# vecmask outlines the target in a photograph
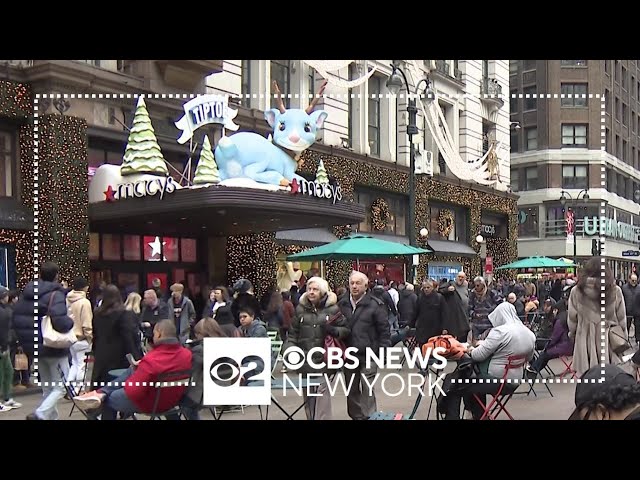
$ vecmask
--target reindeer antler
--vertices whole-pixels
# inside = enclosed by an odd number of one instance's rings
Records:
[[[307,114],[313,113],[312,112],[315,106],[318,102],[324,91],[329,81],[325,79],[318,92],[311,102],[310,104],[305,111],[306,111]]]
[[[285,113],[286,109],[283,100],[282,95],[276,81],[274,79],[273,84],[273,85],[275,92],[277,95],[276,100],[277,98],[277,103],[280,113]]]

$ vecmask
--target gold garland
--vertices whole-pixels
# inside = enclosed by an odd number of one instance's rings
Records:
[[[371,209],[372,225],[375,230],[380,231],[385,230],[391,217],[390,210],[389,206],[384,198],[378,197],[371,205]]]
[[[438,216],[438,232],[443,238],[448,238],[453,230],[455,223],[454,215],[451,210],[445,209],[441,210]]]

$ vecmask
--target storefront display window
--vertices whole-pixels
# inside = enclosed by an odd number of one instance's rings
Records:
[[[367,260],[353,263],[353,269],[358,271],[358,263],[359,265],[359,270],[367,275],[371,284],[376,282],[376,280],[384,280],[384,286],[388,285],[393,280],[396,284],[404,282],[406,278],[406,271],[405,264],[402,260],[396,261],[386,261],[382,264],[381,261],[365,261]]]

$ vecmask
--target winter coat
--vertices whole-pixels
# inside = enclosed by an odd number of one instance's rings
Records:
[[[51,317],[53,329],[64,334],[74,327],[74,322],[67,314],[66,294],[64,289],[60,283],[38,280],[38,347],[38,357],[67,357],[70,349],[59,349],[42,346],[42,332],[41,325],[42,319],[46,314]],[[13,323],[13,328],[24,351],[29,357],[33,359],[34,345],[34,282],[29,282],[25,288],[14,310]],[[52,295],[54,295],[50,311],[49,306]]]
[[[261,308],[260,304],[255,296],[249,293],[239,293],[233,300],[231,306],[231,311],[234,320],[234,324],[238,327],[240,327],[240,323],[239,318],[240,309],[248,307],[254,310],[255,318],[259,318],[261,315]]]
[[[640,298],[640,285],[636,284],[633,288],[628,282],[622,288],[626,309],[626,316],[640,316],[640,311],[635,308],[637,304],[636,300]]]
[[[435,291],[427,295],[423,293],[418,297],[416,318],[409,326],[416,329],[415,339],[421,345],[426,343],[429,338],[442,334],[445,316],[445,301],[443,296]]]
[[[569,329],[567,321],[568,311],[559,313],[553,327],[553,332],[550,340],[546,347],[546,353],[553,358],[557,358],[561,356],[569,356],[573,355],[574,345],[573,340],[569,338]]]
[[[12,311],[7,305],[0,303],[0,352],[4,352],[8,350],[10,346],[9,338],[10,334],[11,325]]]
[[[351,295],[347,292],[338,302],[338,306],[347,320],[347,325],[350,330],[350,334],[346,345],[358,349],[355,355],[361,359],[365,358],[367,348],[373,349],[375,354],[378,355],[380,347],[390,347],[390,328],[388,320],[387,307],[383,301],[373,296],[369,293],[365,294],[356,305],[355,311],[351,303]]]
[[[583,290],[578,286],[572,289],[569,298],[568,318],[569,336],[574,340],[573,367],[579,377],[591,368],[602,363],[601,354],[601,305],[600,278],[586,278]],[[623,294],[619,286],[615,286],[609,294],[610,298],[605,301],[605,314],[607,329],[605,340],[607,345],[604,357],[604,363],[616,365],[622,363],[621,357],[608,348],[608,330],[611,326],[618,325],[622,328],[626,338],[627,334],[626,312]]]
[[[413,320],[414,322],[417,311],[417,305],[418,297],[415,292],[411,290],[404,289],[399,292],[399,299],[397,307],[399,318],[399,323],[401,327],[410,324]]]
[[[470,329],[467,313],[464,309],[462,300],[458,292],[455,288],[454,281],[448,282],[438,289],[438,293],[442,294],[445,304],[445,312],[442,327],[447,330],[449,334],[457,338],[466,337]],[[449,291],[450,286],[454,287],[453,291]]]
[[[143,328],[144,336],[148,339],[153,339],[153,330],[155,326],[159,321],[167,319],[173,319],[173,312],[169,312],[169,307],[167,303],[159,299],[155,308],[150,307],[145,304],[142,308],[140,318],[140,322],[146,322],[150,323],[150,327]]]
[[[109,370],[128,368],[129,363],[125,356],[130,353],[136,357],[139,353],[137,346],[138,333],[136,321],[132,311],[122,310],[111,311],[105,315],[100,312],[99,307],[96,311],[93,320],[93,344],[94,362],[92,382],[106,382],[114,380],[108,374]]]
[[[142,413],[152,413],[158,388],[153,385],[158,381],[159,376],[166,373],[186,371],[192,369],[192,354],[190,350],[180,345],[178,339],[171,338],[158,341],[150,352],[142,358],[139,364],[125,383],[124,390],[127,397],[138,409]],[[161,388],[156,412],[163,412],[175,406],[179,403],[186,391],[189,378],[177,380],[181,385],[171,386]]]
[[[330,292],[320,300],[318,307],[309,302],[307,293],[302,295],[295,312],[283,351],[292,346],[297,346],[303,350],[306,358],[307,353],[313,348],[324,348],[324,341],[327,334],[326,328],[328,320],[341,312],[337,304],[338,300],[334,292]],[[341,315],[330,324],[337,328],[338,339],[345,341],[349,336],[350,331],[347,325],[347,321],[344,315]],[[314,369],[305,362],[300,368],[299,373],[329,373],[330,369]],[[323,352],[315,352],[313,356],[313,362],[317,364],[324,361]]]
[[[92,323],[93,315],[91,303],[86,296],[86,292],[82,291],[76,291],[72,290],[67,294],[66,299],[68,311],[74,322],[74,331],[78,340],[86,340],[90,345],[93,339],[92,332]]]
[[[192,366],[193,374],[190,385],[187,390],[186,397],[190,400],[191,405],[198,406],[202,404],[203,396],[203,356],[204,352],[203,345],[203,340],[196,340],[188,345],[188,347],[191,351],[192,355]]]
[[[250,325],[246,327],[240,327],[244,337],[268,337],[266,325],[265,323],[258,319],[254,319]]]
[[[474,337],[478,337],[492,327],[492,325],[487,316],[497,307],[498,302],[492,290],[487,289],[485,296],[479,297],[474,288],[469,295],[469,301],[470,319],[474,333]]]
[[[189,337],[191,326],[194,321],[196,316],[195,309],[191,300],[187,297],[183,295],[181,298],[179,303],[175,303],[173,296],[167,301],[168,305],[170,317],[176,326],[177,335],[181,343],[184,344]],[[175,315],[179,315],[177,319]]]

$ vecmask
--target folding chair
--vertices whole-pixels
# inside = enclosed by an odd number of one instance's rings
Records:
[[[497,393],[491,394],[492,400],[487,404],[484,403],[477,394],[473,394],[474,399],[481,405],[484,410],[480,420],[486,420],[484,419],[494,420],[503,412],[508,416],[510,420],[514,420],[510,413],[506,409],[507,404],[517,389],[519,385],[515,383],[515,388],[511,389],[514,384],[507,382],[507,378],[510,371],[520,368],[524,368],[526,362],[526,358],[523,354],[518,356],[512,356],[508,357],[503,376],[500,382]],[[506,389],[511,390],[510,392],[504,390]]]
[[[86,388],[88,387],[87,381],[89,369],[89,365],[94,363],[95,359],[93,352],[85,352],[84,364],[85,362],[85,367],[83,376],[82,383],[76,390],[78,395],[85,392],[89,391],[91,390]],[[76,408],[76,405],[74,401],[69,416],[70,418]]]
[[[573,361],[573,357],[571,356],[561,356],[560,359],[566,368],[564,370],[559,376],[560,379],[563,379],[565,375],[570,374],[572,379],[577,379],[577,373],[572,367]]]
[[[407,337],[403,340],[403,344],[407,351],[409,355],[412,354],[415,349],[419,347],[417,340],[415,336],[415,329],[411,329]],[[401,367],[403,367],[406,361],[406,356],[403,355],[401,362]]]
[[[160,419],[162,417],[177,415],[178,419],[184,416],[180,407],[179,403],[166,411],[158,412],[158,407],[161,395],[164,388],[175,388],[186,383],[187,385],[191,385],[192,375],[192,369],[166,373],[158,375],[154,387],[156,392],[152,411],[150,414],[150,420]]]
[[[78,409],[87,420],[94,420],[91,416],[76,404],[75,397],[79,395],[80,390],[75,388],[71,383],[67,381],[67,378],[62,369],[58,365],[58,371],[61,377],[65,391],[71,400],[73,405],[71,410],[70,417],[76,406]]]

